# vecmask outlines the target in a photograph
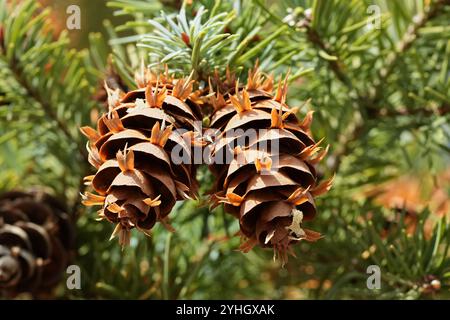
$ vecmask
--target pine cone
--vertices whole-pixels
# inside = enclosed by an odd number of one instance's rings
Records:
[[[174,80],[167,72],[157,77],[143,68],[136,75],[137,90],[121,95],[120,91],[107,88],[108,96],[109,112],[101,116],[97,124],[97,130],[85,126],[81,130],[89,139],[89,161],[97,170],[95,176],[86,177],[87,183],[92,185],[97,194],[85,193],[83,201],[85,205],[102,205],[99,216],[117,225],[112,236],[119,235],[120,245],[128,245],[130,238],[130,230],[135,227],[147,234],[158,220],[168,227],[167,217],[177,200],[195,197],[197,186],[195,178],[195,167],[192,160],[192,144],[194,140],[194,131],[200,130],[201,111],[196,101],[197,94],[192,92],[194,81],[189,78]],[[185,156],[184,161],[173,161],[180,152]]]
[[[13,297],[20,293],[28,292],[36,296],[47,294],[58,284],[68,264],[74,248],[74,230],[72,221],[67,214],[64,206],[56,199],[46,194],[38,192],[29,193],[14,191],[0,195],[0,290],[1,296]]]
[[[301,227],[301,222],[313,219],[316,214],[315,197],[329,190],[331,186],[332,178],[317,185],[317,176],[314,166],[326,155],[328,147],[322,150],[319,146],[322,140],[316,143],[311,136],[310,129],[312,118],[312,111],[300,122],[295,114],[297,110],[290,108],[285,103],[288,82],[280,83],[274,97],[271,93],[274,84],[271,77],[263,77],[256,66],[249,74],[247,85],[241,88],[236,82],[235,90],[230,90],[223,95],[217,94],[210,99],[215,110],[211,118],[211,127],[221,132],[214,144],[211,145],[211,170],[218,177],[213,198],[213,207],[224,202],[226,211],[239,219],[241,234],[248,240],[240,247],[245,253],[257,244],[263,247],[272,247],[282,260],[286,261],[288,252],[292,253],[290,245],[301,240],[315,241],[321,238],[321,234]],[[248,129],[254,129],[253,134],[248,135]],[[228,86],[232,77],[227,75]],[[246,133],[248,139],[243,139]]]

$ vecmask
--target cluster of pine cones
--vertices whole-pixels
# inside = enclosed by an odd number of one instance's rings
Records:
[[[248,73],[247,84],[240,84],[230,72],[223,82],[217,76],[209,80],[208,88],[198,89],[198,83],[190,78],[176,79],[167,72],[156,75],[143,67],[135,76],[137,89],[126,92],[105,85],[105,95],[108,110],[97,120],[97,128],[81,127],[82,133],[88,137],[89,163],[97,169],[95,175],[85,177],[85,183],[95,192],[84,192],[82,203],[88,206],[100,205],[99,217],[117,225],[111,237],[117,236],[121,245],[129,245],[131,229],[136,228],[147,235],[158,221],[172,232],[168,217],[177,201],[198,198],[197,166],[206,162],[216,179],[210,195],[211,208],[224,204],[225,211],[237,218],[240,224],[240,235],[244,240],[240,248],[245,253],[256,245],[273,248],[284,264],[289,253],[293,254],[291,245],[302,240],[315,241],[322,237],[319,233],[303,228],[302,223],[314,218],[317,210],[313,199],[331,188],[332,179],[318,183],[315,165],[324,158],[329,148],[323,148],[311,136],[310,128],[312,117],[311,111],[301,120],[296,116],[297,110],[286,105],[287,81],[280,81],[275,91],[272,77],[264,75],[256,67]],[[74,247],[74,227],[65,207],[50,195],[40,192],[22,192],[14,191],[0,195],[0,296],[14,297],[23,292],[31,293],[34,297],[46,297],[60,280],[71,259]],[[204,121],[210,124],[206,131],[203,127]]]
[[[98,118],[96,129],[82,126],[81,131],[88,139],[89,162],[97,169],[95,175],[85,177],[86,182],[95,192],[84,192],[83,203],[88,206],[100,205],[99,217],[117,225],[111,237],[118,236],[121,246],[130,242],[130,230],[135,228],[147,234],[157,222],[172,230],[167,217],[177,201],[197,197],[198,183],[196,179],[197,160],[195,154],[207,152],[209,168],[216,178],[210,200],[212,207],[223,204],[226,211],[240,220],[240,234],[244,239],[240,249],[246,252],[256,245],[273,248],[283,262],[291,252],[291,245],[302,240],[315,241],[321,238],[320,234],[302,227],[303,222],[313,219],[316,213],[314,198],[330,189],[332,179],[318,183],[315,165],[324,158],[328,149],[320,146],[322,140],[316,142],[311,135],[312,111],[300,120],[296,114],[298,110],[286,104],[287,80],[280,80],[275,91],[272,77],[262,74],[257,65],[249,72],[247,84],[240,84],[230,72],[222,82],[218,77],[210,79],[208,86],[202,90],[192,78],[177,79],[165,72],[157,75],[143,67],[135,76],[137,89],[127,92],[106,86],[108,110]],[[205,117],[210,125],[208,132],[215,132],[214,136],[205,134],[201,124]]]

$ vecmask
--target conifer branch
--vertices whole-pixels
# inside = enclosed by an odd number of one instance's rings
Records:
[[[334,59],[328,59],[326,60],[330,68],[341,82],[350,89],[353,89],[353,85],[351,80],[345,72],[345,68],[343,63],[338,54],[331,49],[329,44],[328,44],[321,38],[319,34],[311,25],[310,21],[307,21],[303,24],[306,28],[306,32],[307,38],[315,47],[324,52],[327,56],[334,57]]]
[[[446,0],[440,0],[431,7],[426,8],[424,13],[418,14],[408,28],[401,41],[397,44],[396,48],[388,57],[385,66],[380,70],[378,83],[375,87],[375,93],[372,99],[367,99],[363,96],[370,96],[369,93],[358,97],[362,110],[366,116],[372,119],[381,119],[385,117],[410,116],[417,115],[427,116],[436,115],[442,116],[450,112],[448,104],[445,104],[434,110],[424,108],[413,110],[406,108],[396,110],[379,108],[378,104],[383,93],[383,89],[387,79],[394,70],[398,62],[402,57],[412,46],[414,42],[418,37],[418,31],[434,18],[438,17],[442,10],[443,6],[450,3]],[[359,138],[363,131],[364,121],[355,127],[353,131],[348,137],[343,139],[341,150],[335,154],[335,162],[332,169],[335,171],[339,170],[343,157],[352,151],[352,148],[348,145]],[[317,34],[313,34],[316,35],[311,40],[325,51],[327,46],[321,41]],[[345,84],[347,82],[342,80],[341,72],[330,64],[331,69],[334,70],[338,78]]]
[[[15,79],[22,87],[27,92],[29,97],[32,97],[35,101],[42,109],[48,118],[55,122],[58,128],[65,136],[71,143],[75,144],[79,153],[83,159],[87,159],[87,154],[86,150],[79,139],[74,136],[69,130],[67,124],[57,116],[51,104],[46,100],[42,96],[39,91],[35,90],[23,74],[15,60],[14,59],[10,65],[10,69]]]
[[[450,5],[450,0],[437,0],[436,2],[432,2],[432,4],[424,9],[424,11],[415,16],[410,24],[407,28],[405,33],[395,48],[386,59],[385,65],[380,69],[379,78],[375,87],[375,94],[372,103],[373,104],[380,100],[386,80],[392,73],[396,66],[403,56],[413,45],[419,36],[419,30],[424,27],[427,23],[436,18],[443,13],[444,6]]]

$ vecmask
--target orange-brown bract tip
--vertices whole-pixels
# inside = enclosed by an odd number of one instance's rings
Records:
[[[226,195],[226,198],[223,198],[218,201],[220,202],[229,204],[233,206],[240,206],[241,204],[244,199],[243,197],[238,195],[234,193],[230,193]]]
[[[258,88],[261,84],[261,74],[259,70],[259,60],[257,59],[253,68],[248,70],[248,75],[246,89],[249,90],[253,90]]]
[[[143,88],[147,86],[147,83],[149,79],[148,73],[149,75],[149,71],[145,66],[144,60],[142,57],[139,70],[135,72],[135,81],[138,88]]]
[[[125,210],[124,208],[120,206],[116,203],[111,203],[113,204],[109,204],[107,207],[108,210],[114,213],[119,213]]]
[[[299,155],[300,159],[307,159],[309,158],[316,153],[322,148],[318,146],[322,143],[322,141],[325,139],[323,138],[318,141],[318,142],[303,149],[303,150]]]
[[[240,95],[238,91],[234,96],[230,96],[230,98],[231,102],[239,114],[240,113],[252,110],[251,102],[247,90],[244,88],[241,93]],[[238,84],[235,85],[238,86]]]
[[[153,199],[149,198],[144,199],[143,202],[150,207],[157,207],[161,205],[161,199],[160,201],[161,195],[158,195],[157,197]]]
[[[321,234],[318,232],[308,229],[305,228],[304,230],[306,235],[305,240],[311,242],[315,242],[325,237],[325,236]]]
[[[306,189],[304,189],[301,187],[297,189],[288,197],[287,201],[297,206],[298,206],[304,203],[309,200],[308,199],[307,192],[309,191],[310,187],[309,185]]]
[[[89,142],[86,145],[86,149],[88,152],[88,161],[91,165],[97,169],[104,163],[100,157],[98,150],[95,146],[96,145],[90,145]]]
[[[220,92],[218,86],[215,92],[211,83],[211,79],[209,77],[208,81],[209,85],[209,94],[206,98],[206,102],[207,101],[212,105],[214,110],[216,110],[220,109],[226,105],[226,102],[223,95]]]
[[[283,121],[285,120],[283,117],[281,105],[279,109],[278,109],[275,107],[272,108],[271,115],[271,128],[279,128],[279,129],[283,128]]]
[[[195,82],[196,81],[192,79],[194,70],[192,71],[188,78],[184,79],[181,79],[177,80],[172,93],[173,96],[178,98],[183,101],[185,100],[192,94],[193,90],[193,86]]]
[[[182,134],[183,138],[185,138],[191,146],[196,147],[204,147],[208,145],[207,138],[204,137],[198,132],[189,131]]]
[[[121,100],[123,96],[123,92],[118,88],[114,90],[110,88],[105,79],[104,86],[105,90],[107,94],[107,102],[109,110],[112,110],[117,107],[121,104]]]
[[[87,137],[91,143],[95,143],[100,137],[100,136],[96,130],[88,126],[82,126],[84,127],[80,127],[80,129],[81,133]]]
[[[255,159],[255,167],[257,172],[259,173],[263,171],[270,171],[272,167],[272,159],[269,157],[267,157],[263,159],[256,158],[258,159]]]
[[[252,248],[258,244],[258,241],[254,238],[249,238],[240,245],[239,250],[245,253],[248,253]]]
[[[84,185],[89,186],[92,184],[92,181],[95,176],[93,175],[88,175],[90,176],[85,176],[83,179]]]
[[[164,217],[166,218],[163,218],[159,220],[166,230],[172,233],[175,233],[176,231],[174,227],[169,223],[169,221],[168,217]]]
[[[268,93],[272,92],[273,88],[273,78],[274,77],[265,75],[264,73],[260,71],[259,66],[259,60],[257,60],[254,67],[251,69],[249,69],[248,73],[246,89],[250,91],[251,90],[261,90]]]
[[[165,85],[163,85],[161,89],[160,87],[159,76],[158,78],[155,85],[153,86],[151,82],[148,82],[148,83],[145,90],[145,94],[146,104],[150,107],[161,108],[167,95],[167,90]]]
[[[173,126],[173,125],[168,126],[170,127],[161,128],[160,122],[156,122],[152,128],[150,142],[154,144],[159,146],[164,147],[172,132]]]
[[[288,86],[288,81],[290,70],[288,70],[288,71],[283,82],[282,83],[282,79],[281,75],[280,78],[277,90],[275,95],[274,100],[284,105],[286,101]]]
[[[232,87],[236,84],[237,86],[238,80],[237,82],[235,73],[231,72],[231,71],[228,65],[226,69],[226,82],[227,86],[231,88]]]
[[[133,150],[127,150],[127,146],[126,145],[124,151],[119,150],[116,155],[116,157],[119,167],[120,168],[122,172],[133,171],[134,169],[134,154]]]
[[[314,158],[310,160],[310,164],[314,165],[318,163],[323,160],[323,159],[327,154],[329,150],[329,145],[327,145],[325,149],[319,152]]]
[[[317,197],[327,192],[331,189],[335,176],[335,173],[330,179],[326,180],[321,183],[316,187],[312,190],[311,189],[311,194],[315,197]]]
[[[300,125],[300,126],[303,130],[307,131],[309,130],[312,123],[314,111],[308,111],[308,112],[303,120]]]
[[[105,124],[111,132],[116,133],[125,130],[117,111],[115,110],[111,110],[105,118],[104,121]]]
[[[82,204],[84,204],[86,206],[90,206],[101,205],[103,206],[105,201],[105,197],[100,195],[96,195],[90,192],[86,192],[83,194],[81,194],[82,200]]]
[[[122,249],[130,244],[131,232],[129,228],[125,227],[120,223],[118,223],[115,228],[109,240],[112,241],[110,240],[114,239],[117,235],[119,239],[119,244],[121,245]]]

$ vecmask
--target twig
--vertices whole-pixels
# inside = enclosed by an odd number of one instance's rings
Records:
[[[450,113],[450,104],[443,104],[443,105],[435,109],[424,108],[418,109],[410,109],[406,108],[398,109],[379,109],[375,108],[369,109],[369,116],[377,118],[386,117],[409,116],[413,115],[430,116],[435,115],[442,116],[446,115]]]
[[[170,263],[170,250],[172,233],[169,232],[167,235],[165,245],[164,254],[163,275],[163,281],[162,285],[163,297],[167,301],[170,297],[170,283],[169,285],[170,269],[169,265]]]

